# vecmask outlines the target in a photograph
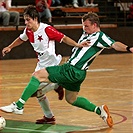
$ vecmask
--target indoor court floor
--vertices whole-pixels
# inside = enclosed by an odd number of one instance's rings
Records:
[[[49,99],[51,108],[54,114],[56,119],[56,125],[42,124],[39,125],[35,124],[35,120],[42,117],[43,115],[42,111],[38,103],[36,98],[30,98],[25,105],[24,111],[24,115],[18,115],[10,113],[7,113],[0,111],[0,115],[4,117],[7,123],[5,129],[0,132],[1,133],[133,133],[133,55],[129,53],[122,54],[103,54],[97,57],[87,72],[87,76],[81,87],[79,95],[87,98],[93,103],[99,106],[106,104],[110,110],[111,114],[113,118],[114,124],[113,128],[109,128],[104,122],[97,114],[69,105],[65,100],[65,97],[62,101],[58,100],[57,94],[53,91],[46,94]],[[24,88],[27,84],[34,69],[36,65],[37,59],[18,59],[16,60],[0,60],[0,106],[8,105],[14,101],[18,100]],[[64,57],[62,62],[66,61],[68,57]]]

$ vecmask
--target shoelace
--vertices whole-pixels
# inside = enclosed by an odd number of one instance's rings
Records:
[[[100,116],[104,121],[106,124],[106,117],[104,116]]]

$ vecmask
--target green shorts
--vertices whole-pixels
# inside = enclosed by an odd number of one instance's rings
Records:
[[[56,66],[48,67],[46,69],[49,74],[49,76],[48,77],[51,82],[56,83],[57,83],[64,88],[71,91],[75,91],[79,92],[81,84],[84,80],[86,76],[86,72],[87,71],[78,69],[71,65],[67,63],[60,66]]]

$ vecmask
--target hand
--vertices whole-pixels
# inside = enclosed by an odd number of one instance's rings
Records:
[[[4,56],[11,51],[11,48],[7,47],[5,47],[2,51],[2,55]]]
[[[44,0],[45,7],[48,8],[49,8],[49,6],[47,2],[47,0]]]
[[[76,47],[82,47],[80,48],[85,47],[91,46],[90,45],[90,41],[85,41],[83,42],[77,45],[79,46]]]
[[[131,47],[130,50],[133,54],[133,47]]]
[[[3,6],[3,2],[0,2],[0,7]]]

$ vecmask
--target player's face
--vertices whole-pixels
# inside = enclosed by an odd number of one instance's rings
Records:
[[[34,30],[34,29],[37,25],[37,20],[35,18],[34,20],[30,17],[26,15],[25,14],[24,18],[26,26],[28,29]]]
[[[96,32],[96,24],[95,23],[93,24],[90,22],[92,21],[86,20],[83,22],[82,20],[83,29],[87,34],[91,34],[95,32]]]

